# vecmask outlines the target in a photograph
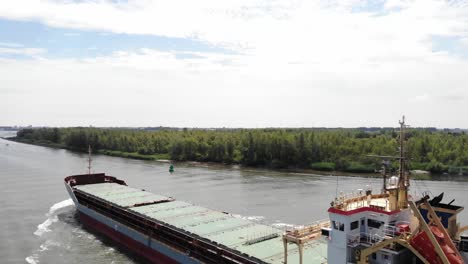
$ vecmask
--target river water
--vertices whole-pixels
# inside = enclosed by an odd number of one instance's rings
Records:
[[[75,209],[64,188],[63,178],[68,175],[86,173],[87,155],[68,151],[12,142],[0,138],[0,263],[138,263],[134,259],[115,247],[111,242],[104,241],[83,229],[76,217]],[[339,176],[326,176],[302,173],[290,173],[256,169],[247,169],[234,166],[220,166],[183,163],[175,164],[175,173],[168,174],[169,163],[133,160],[99,155],[94,155],[93,160],[93,172],[101,172],[124,179],[128,185],[143,188],[153,192],[221,211],[226,211],[256,221],[278,227],[305,224],[318,220],[327,218],[327,210],[331,201],[339,191],[350,192],[369,185],[376,191],[380,190],[381,180],[373,178]],[[412,193],[420,194],[427,191],[435,195],[445,191],[445,202],[456,199],[455,204],[468,205],[468,181],[449,181],[444,179],[436,181],[412,181]],[[461,212],[460,217],[462,223],[468,223],[468,212]],[[0,136],[13,136],[13,132],[0,132]]]

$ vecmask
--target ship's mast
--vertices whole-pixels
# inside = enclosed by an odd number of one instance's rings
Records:
[[[382,171],[383,180],[382,193],[388,194],[390,207],[391,210],[403,209],[408,207],[408,194],[409,180],[408,175],[406,172],[406,160],[405,137],[405,128],[407,127],[405,124],[405,117],[403,116],[402,120],[399,121],[400,126],[399,141],[399,156],[384,156],[368,155],[374,157],[378,157],[383,158],[382,165]],[[389,159],[394,159],[398,160],[399,164],[398,176],[393,176],[388,179],[387,174],[388,170],[387,169],[390,164]]]
[[[88,151],[88,174],[91,174],[91,163],[92,161],[91,156],[92,150],[90,145],[89,144]]]
[[[399,154],[399,173],[400,179],[404,179],[405,175],[404,170],[404,157],[405,153],[404,148],[404,132],[405,120],[405,116],[403,116],[402,119],[402,121],[399,121],[400,127],[399,146],[400,144],[399,149],[400,153]]]
[[[406,163],[405,136],[405,132],[404,130],[406,126],[405,123],[405,116],[403,116],[401,121],[399,121],[400,126],[399,145],[399,179],[398,190],[399,188],[398,195],[398,202],[399,208],[408,208],[408,194],[409,180],[408,175],[406,172]]]

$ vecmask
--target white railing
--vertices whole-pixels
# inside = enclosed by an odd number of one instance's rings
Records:
[[[380,234],[377,233],[373,234],[361,232],[362,233],[354,234],[347,234],[347,245],[351,247],[355,247],[362,243],[373,245],[380,242],[384,240],[384,236]]]
[[[274,228],[269,229],[271,230],[266,230],[263,232],[258,232],[250,234],[247,236],[244,242],[245,245],[251,245],[257,243],[274,238],[279,237],[281,234],[278,229]]]
[[[363,198],[361,199],[365,200],[367,196],[366,196],[364,191],[360,190],[360,191],[350,193],[346,193],[346,194],[341,192],[339,196],[335,198],[334,202],[336,205],[340,205],[344,203],[345,201],[358,198]]]
[[[384,225],[382,229],[379,230],[375,233],[367,233],[363,232],[355,234],[347,234],[346,238],[347,242],[347,246],[355,247],[362,243],[373,245],[382,241],[387,237],[394,237],[403,234],[408,231],[398,226],[403,224],[409,226],[409,222],[405,221],[400,221],[393,225]]]
[[[359,233],[357,234],[347,234],[347,246],[354,247],[358,246],[361,242],[361,234]]]
[[[383,234],[387,236],[394,237],[406,232],[407,231],[400,227],[400,225],[408,225],[408,227],[410,223],[407,221],[399,221],[394,225],[384,225],[383,230]]]
[[[394,237],[398,232],[397,227],[392,225],[384,225],[383,227],[383,231],[384,235],[391,237]]]
[[[367,243],[372,245],[381,242],[384,238],[384,236],[380,235],[377,233],[373,234],[365,234],[365,236],[364,238],[366,242]]]
[[[266,233],[264,234],[258,234],[252,238],[245,241],[244,244],[245,245],[250,245],[254,244],[271,239],[281,236],[280,235],[279,233]]]
[[[320,232],[321,232],[321,228],[331,227],[330,226],[330,221],[327,219],[322,219],[324,220],[319,220],[307,225],[295,226],[286,230],[287,233],[289,233],[293,234],[297,236],[301,236],[309,233]]]

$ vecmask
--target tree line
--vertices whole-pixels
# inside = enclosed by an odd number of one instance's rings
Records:
[[[183,161],[217,162],[230,164],[234,163],[252,166],[261,166],[275,168],[308,168],[322,170],[337,170],[355,172],[371,172],[379,168],[381,160],[367,155],[397,155],[398,145],[398,129],[388,128],[368,130],[364,128],[310,129],[303,128],[291,129],[230,129],[217,130],[185,129],[181,130],[167,129],[148,131],[131,129],[87,128],[77,127],[75,128],[49,128],[23,129],[17,132],[17,140],[56,146],[85,151],[89,146],[100,153],[146,159],[151,159],[164,157],[172,160]],[[421,169],[433,172],[457,172],[468,168],[468,151],[466,147],[468,136],[464,132],[456,133],[431,129],[418,129],[414,128],[407,131],[407,155],[411,160],[410,165],[411,169]]]

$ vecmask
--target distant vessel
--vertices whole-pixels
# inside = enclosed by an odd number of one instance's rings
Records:
[[[410,183],[406,168],[404,128],[404,117],[400,124],[400,155],[394,158],[399,161],[398,175],[387,177],[387,162],[382,168],[383,184],[381,193],[375,193],[369,188],[350,195],[341,194],[333,200],[329,209],[329,220],[318,221],[313,224],[285,231],[243,219],[224,212],[220,212],[127,186],[125,182],[112,176],[91,173],[91,158],[89,157],[88,174],[65,177],[65,185],[79,212],[80,221],[89,228],[110,238],[127,249],[153,263],[305,263],[309,264],[322,263],[342,264],[347,263],[435,263],[465,263],[463,258],[468,250],[468,238],[460,235],[467,227],[460,228],[455,217],[464,207],[441,203],[442,195],[429,200],[428,195],[418,199],[408,194]]]

